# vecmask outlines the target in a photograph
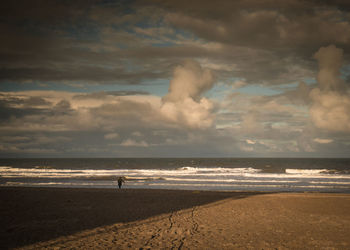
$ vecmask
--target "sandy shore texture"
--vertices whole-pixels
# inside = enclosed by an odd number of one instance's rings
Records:
[[[62,248],[75,249],[273,249],[350,249],[350,194],[292,193],[218,192],[130,189],[115,190],[109,189],[69,189],[47,188],[0,188],[1,205],[0,212],[0,249],[12,248],[35,249],[58,249]]]

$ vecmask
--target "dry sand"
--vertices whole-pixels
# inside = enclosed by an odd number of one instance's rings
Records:
[[[0,248],[11,248],[37,249],[44,248],[57,249],[61,248],[102,249],[257,249],[350,249],[350,194],[294,193],[211,192],[160,190],[144,190],[78,189],[32,188],[0,188],[1,207],[0,212]]]

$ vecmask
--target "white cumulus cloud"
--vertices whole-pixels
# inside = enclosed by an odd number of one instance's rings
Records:
[[[329,131],[338,132],[350,132],[350,98],[343,80],[340,77],[340,70],[343,60],[343,51],[333,45],[320,48],[314,57],[318,60],[319,66],[319,71],[317,77],[318,87],[313,89],[310,93],[312,104],[310,110],[310,115],[313,122],[316,127]]]
[[[184,64],[175,68],[173,78],[170,82],[169,91],[167,95],[163,97],[162,101],[161,112],[166,118],[173,122],[193,128],[207,128],[213,125],[214,119],[213,109],[214,107],[213,103],[208,98],[200,96],[206,91],[212,88],[215,80],[213,73],[208,69],[203,69],[197,61],[187,60]]]

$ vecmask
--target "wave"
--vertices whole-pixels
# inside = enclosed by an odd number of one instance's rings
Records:
[[[0,166],[0,176],[9,178],[14,177],[35,177],[58,178],[62,178],[91,176],[181,176],[185,175],[210,176],[237,175],[257,173],[261,170],[250,168],[200,168],[186,167],[175,169],[125,169],[103,170],[83,170],[61,169],[55,169],[46,167],[34,168],[14,168],[6,166]]]
[[[35,166],[35,169],[53,169],[53,167],[49,166]]]
[[[301,181],[296,180],[276,180],[252,179],[211,179],[197,178],[199,179],[191,178],[162,178],[167,181],[184,182],[207,182],[209,183],[214,182],[233,183],[239,182],[250,183],[297,183]]]
[[[328,173],[331,171],[327,169],[287,169],[284,171],[288,174],[297,174],[308,175],[323,174]]]
[[[179,171],[185,171],[197,173],[208,173],[212,172],[219,173],[256,173],[261,172],[261,169],[257,169],[249,167],[250,168],[230,168],[214,167],[212,168],[208,167],[204,168],[196,167],[189,167],[185,166],[177,169]]]
[[[91,187],[95,188],[104,187],[113,187],[116,185],[110,185],[103,183],[80,182],[79,183],[71,182],[36,182],[32,183],[24,182],[8,182],[4,184],[0,184],[0,186],[5,187],[13,186],[32,187]]]
[[[210,178],[226,178],[230,177],[239,178],[271,178],[275,179],[296,178],[337,178],[350,179],[350,174],[340,174],[331,170],[323,169],[286,169],[284,173],[263,173],[260,169],[250,168],[210,168],[188,167],[184,167],[176,169],[113,169],[109,170],[85,169],[81,170],[67,169],[55,169],[50,167],[20,168],[15,168],[7,166],[0,166],[0,176],[4,178],[28,177],[37,178],[81,178],[112,179],[118,176],[123,176],[131,178],[152,178],[181,177]]]
[[[331,170],[323,169],[287,169],[283,172],[273,173],[268,173],[264,172],[260,169],[253,168],[189,167],[187,166],[175,169],[63,169],[56,169],[46,166],[30,168],[16,168],[8,166],[0,166],[0,186],[32,186],[55,187],[88,187],[115,188],[117,177],[122,176],[126,177],[126,185],[129,187],[140,188],[151,187],[166,188],[175,189],[179,188],[217,190],[255,190],[288,191],[319,190],[350,192],[350,174],[340,174]]]

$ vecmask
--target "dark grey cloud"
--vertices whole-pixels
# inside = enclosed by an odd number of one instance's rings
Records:
[[[104,67],[81,66],[77,68],[63,68],[58,69],[41,67],[43,68],[29,68],[31,67],[8,69],[0,69],[0,81],[15,81],[19,82],[26,81],[57,82],[68,81],[82,81],[86,83],[96,82],[107,83],[105,82],[118,83],[140,84],[142,81],[147,80],[159,79],[164,78],[165,74],[147,71],[135,72],[128,72],[118,69],[107,69]]]
[[[0,117],[1,123],[6,123],[12,118],[19,118],[25,116],[29,114],[34,114],[41,113],[41,110],[33,109],[32,108],[28,109],[19,109],[8,106],[6,103],[2,102],[0,102]]]
[[[41,97],[27,97],[23,98],[12,96],[6,97],[5,95],[1,95],[0,106],[0,120],[5,123],[9,120],[23,117],[28,115],[49,114],[49,109],[46,107],[49,107],[53,104]]]
[[[2,31],[1,35],[0,48],[1,81],[81,81],[92,82],[137,83],[144,79],[159,78],[159,73],[142,70],[131,72],[123,67],[122,56],[117,53],[111,53],[102,48],[97,48],[97,52],[88,47],[95,45],[100,42],[100,33],[103,28],[100,24],[93,21],[90,16],[93,12],[105,6],[104,1],[78,1],[74,2],[66,1],[35,1],[30,3],[26,1],[7,1],[2,5],[0,25]],[[116,3],[107,7],[114,9],[114,16],[122,13],[127,3],[121,4]],[[119,45],[117,41],[113,41],[116,51]]]
[[[235,71],[235,75],[245,78],[248,82],[257,83],[271,83],[278,84],[284,81],[291,82],[293,77],[297,81],[304,77],[314,77],[309,73],[317,68],[312,58],[316,48],[330,44],[334,44],[349,51],[350,39],[350,17],[348,9],[349,4],[345,2],[309,1],[223,1],[219,3],[211,1],[175,1],[156,1],[161,5],[166,6],[168,13],[165,20],[178,29],[185,30],[209,42],[216,42],[227,47],[226,55],[232,55],[229,60],[234,61],[239,65],[240,69]],[[243,49],[250,48],[241,58],[236,55],[239,48]]]
[[[192,31],[198,35],[212,41],[218,41],[224,43],[246,46],[255,46],[270,49],[291,48],[295,49],[301,46],[310,49],[310,45],[318,47],[325,44],[332,43],[348,45],[349,39],[349,32],[343,33],[349,29],[349,17],[348,8],[349,4],[335,2],[317,1],[300,1],[296,0],[286,1],[257,1],[222,1],[218,3],[211,1],[175,1],[158,1],[158,4],[163,4],[168,7],[170,13],[168,17],[169,22],[178,27]]]
[[[235,68],[231,70],[216,69],[219,80],[225,80],[235,77],[244,78],[249,83],[278,84],[313,76],[311,72],[317,67],[311,57],[316,48],[332,43],[345,49],[344,59],[348,60],[350,29],[348,4],[341,1],[331,2],[297,1],[278,1],[221,1],[220,4],[210,1],[172,1],[136,2],[73,1],[36,1],[30,4],[26,1],[6,2],[2,9],[0,51],[1,81],[82,81],[91,83],[136,84],[145,79],[162,79],[171,77],[171,69],[185,59],[205,59],[217,64],[236,64]],[[127,64],[134,66],[128,69]]]

